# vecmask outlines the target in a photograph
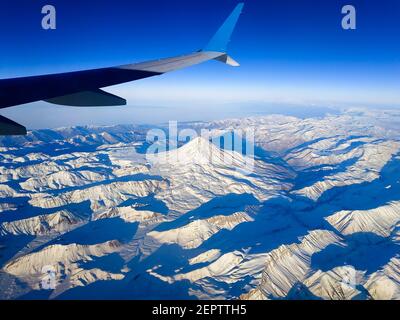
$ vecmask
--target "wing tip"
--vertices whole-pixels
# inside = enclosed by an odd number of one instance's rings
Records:
[[[227,54],[225,54],[213,59],[222,62],[230,66],[235,67],[240,67],[240,64]]]

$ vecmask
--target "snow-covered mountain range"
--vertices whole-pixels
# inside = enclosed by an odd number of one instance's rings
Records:
[[[400,299],[400,112],[391,110],[350,109],[339,114],[305,119],[279,115],[183,124],[185,128],[225,133],[252,128],[255,133],[255,156],[252,173],[237,170],[247,159],[248,155],[220,148],[207,139],[199,137],[163,153],[167,161],[150,161],[144,155],[148,145],[145,138],[148,128],[143,126],[82,127],[32,131],[25,137],[2,137],[0,143],[0,299],[333,299]]]

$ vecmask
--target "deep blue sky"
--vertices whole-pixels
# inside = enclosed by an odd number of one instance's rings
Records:
[[[129,107],[91,110],[63,108],[40,103],[0,111],[1,115],[10,116],[32,128],[76,124],[103,124],[123,122],[155,122],[169,120],[193,120],[197,119],[229,117],[257,105],[257,112],[262,112],[262,104],[287,104],[333,106],[400,106],[400,0],[248,0],[229,50],[230,54],[243,65],[239,68],[231,68],[215,61],[175,73],[111,88],[110,92],[124,95],[129,101]],[[234,0],[124,0],[69,1],[51,0],[2,0],[0,11],[0,78],[110,66],[187,53],[197,50],[204,46],[238,1]],[[357,31],[344,31],[341,27],[341,7],[346,4],[353,4],[357,10]],[[41,30],[41,7],[46,4],[55,5],[57,12],[57,31]]]

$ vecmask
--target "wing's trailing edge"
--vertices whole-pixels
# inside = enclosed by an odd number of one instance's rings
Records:
[[[0,109],[43,100],[47,102],[60,105],[82,107],[107,106],[115,106],[126,105],[126,100],[101,90],[106,87],[159,75],[205,62],[211,60],[216,60],[232,66],[240,65],[227,54],[227,47],[240,15],[243,9],[244,3],[239,3],[203,50],[182,56],[114,67],[55,74],[9,79],[0,79]],[[26,128],[6,118],[2,117],[0,123],[0,135],[4,135],[3,131],[18,134],[26,134]]]

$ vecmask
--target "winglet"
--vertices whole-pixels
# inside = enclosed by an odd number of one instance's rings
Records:
[[[244,7],[244,3],[239,3],[233,11],[207,45],[202,51],[209,51],[220,52],[227,53],[227,47],[229,43],[231,36],[233,32]]]

